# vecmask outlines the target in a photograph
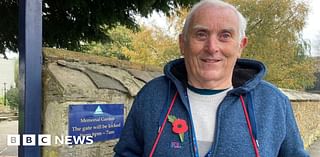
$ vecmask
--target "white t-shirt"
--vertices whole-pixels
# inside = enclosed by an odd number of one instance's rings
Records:
[[[196,138],[200,157],[204,157],[208,152],[210,150],[213,143],[215,130],[216,114],[219,105],[222,101],[226,95],[228,91],[229,91],[233,88],[231,87],[227,89],[211,95],[204,95],[193,91],[188,88],[187,91],[190,105],[193,122],[195,129]]]

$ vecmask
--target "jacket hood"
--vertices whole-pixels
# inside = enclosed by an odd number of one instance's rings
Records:
[[[258,85],[262,80],[266,73],[266,68],[264,64],[262,62],[254,60],[248,59],[238,59],[235,66],[233,73],[232,82],[234,89],[229,92],[237,95],[246,93],[250,91]],[[185,91],[185,90],[187,86],[187,72],[185,67],[185,63],[183,58],[179,59],[177,59],[170,62],[164,67],[164,74],[174,83],[177,88],[179,92]]]

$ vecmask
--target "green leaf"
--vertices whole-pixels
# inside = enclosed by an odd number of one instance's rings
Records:
[[[184,133],[180,133],[179,135],[181,143],[182,142],[184,141]]]
[[[172,123],[177,119],[175,116],[171,115],[168,116],[168,121]]]

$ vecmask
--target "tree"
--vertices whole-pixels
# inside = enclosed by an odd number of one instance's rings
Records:
[[[7,98],[5,99],[7,99],[7,103],[10,107],[12,109],[17,109],[19,105],[20,103],[21,105],[21,101],[19,95],[19,88],[21,87],[19,79],[19,71],[18,60],[15,61],[14,70],[14,80],[16,84],[16,87],[12,87],[8,90],[6,94]]]
[[[248,24],[247,35],[249,39],[249,43],[242,57],[258,59],[262,61],[267,65],[268,71],[266,79],[283,88],[304,89],[313,85],[315,78],[313,74],[315,70],[314,62],[307,56],[310,50],[310,45],[302,39],[301,35],[302,29],[305,24],[305,18],[308,12],[308,5],[302,1],[288,0],[280,0],[276,1],[272,0],[228,0],[228,2],[235,4],[248,20]],[[160,43],[165,39],[177,45],[177,36],[181,31],[188,9],[177,7],[172,17],[168,17],[169,24],[168,28],[173,27],[176,31],[175,38],[160,38],[155,36],[157,31],[161,33],[156,26],[153,30],[143,29],[135,36],[127,35],[133,39],[129,42],[131,46],[121,51],[132,61],[138,61],[146,64],[157,63],[162,66],[164,62],[157,60],[164,54],[162,49],[160,53],[153,50],[160,50],[162,46],[154,46],[158,43]],[[173,55],[167,58],[166,61],[179,56],[179,51],[177,47],[168,48],[166,52]],[[151,46],[158,49],[147,49],[152,47]],[[133,41],[138,38],[137,42]],[[151,44],[155,42],[155,45]]]
[[[1,95],[0,98],[0,106],[4,105],[4,99]]]
[[[119,26],[107,31],[107,35],[111,37],[111,42],[105,44],[97,43],[92,43],[86,46],[86,52],[89,53],[111,57],[123,60],[129,60],[133,62],[141,63],[145,65],[163,65],[170,60],[179,57],[179,51],[177,43],[177,40],[173,37],[166,34],[159,28],[153,28],[145,26],[141,26],[141,29],[138,31],[134,31],[129,29],[124,26],[119,25]]]
[[[20,98],[19,95],[19,89],[17,88],[12,88],[8,90],[7,93],[7,102],[11,109],[17,109],[19,105],[20,104],[21,104]]]
[[[90,42],[94,41],[103,42],[108,41],[109,37],[104,32],[104,30],[113,28],[119,23],[130,28],[136,28],[138,27],[134,18],[134,15],[139,14],[142,16],[148,16],[153,10],[166,12],[165,13],[170,15],[172,8],[179,6],[187,6],[192,4],[198,0],[115,0],[43,0],[43,46],[61,48],[65,48],[71,50],[81,50],[81,42]],[[1,17],[0,28],[0,53],[4,54],[4,48],[6,47],[13,51],[17,51],[18,17],[18,0],[2,0],[0,3],[0,13]]]
[[[305,23],[306,16],[308,12],[308,6],[304,1],[288,0],[258,0],[260,1],[252,0],[228,0],[228,2],[235,4],[243,14],[244,14],[248,21],[247,35],[249,39],[249,43],[243,54],[244,57],[253,58],[263,61],[267,65],[268,71],[267,80],[270,81],[283,88],[304,89],[313,85],[315,80],[314,73],[315,69],[314,62],[307,56],[310,52],[310,45],[302,39],[301,33]]]
[[[306,16],[308,12],[308,6],[304,1],[286,0],[280,0],[276,1],[272,0],[229,0],[227,1],[237,6],[240,11],[244,14],[248,21],[247,35],[249,39],[249,43],[243,54],[243,57],[257,59],[263,61],[267,66],[269,72],[265,79],[283,88],[300,89],[305,89],[313,86],[315,79],[314,73],[315,71],[315,62],[308,56],[310,53],[310,43],[304,40],[301,33],[305,23]],[[184,20],[188,12],[188,8],[177,8],[175,16],[169,17],[170,26],[176,27],[177,32],[181,32]]]
[[[18,46],[18,41],[17,43],[18,37],[18,5],[17,0],[1,0],[0,3],[0,13],[1,17],[0,24],[0,54],[4,54],[4,58],[7,58],[6,54],[4,53],[6,48],[7,48],[13,51],[17,52]]]
[[[132,43],[133,47],[133,50],[129,51],[125,51],[126,55],[130,57],[132,62],[137,62],[141,63],[145,65],[151,64],[156,65],[163,65],[169,61],[179,56],[179,51],[176,39],[167,35],[159,29],[147,27],[143,26],[140,32],[136,33],[134,38],[133,39]]]
[[[105,30],[105,32],[106,36],[110,36],[110,42],[106,43],[97,42],[93,42],[86,44],[85,45],[83,50],[85,53],[89,53],[108,57],[115,58],[122,60],[130,60],[129,56],[126,56],[123,52],[127,49],[133,50],[132,49],[132,43],[134,31],[129,29],[124,26],[119,25],[109,30]]]

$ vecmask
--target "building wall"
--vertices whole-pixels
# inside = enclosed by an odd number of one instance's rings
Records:
[[[4,96],[4,83],[6,83],[6,88],[7,90],[11,88],[11,87],[15,87],[14,76],[14,68],[16,60],[12,59],[6,59],[0,58],[0,96]]]

